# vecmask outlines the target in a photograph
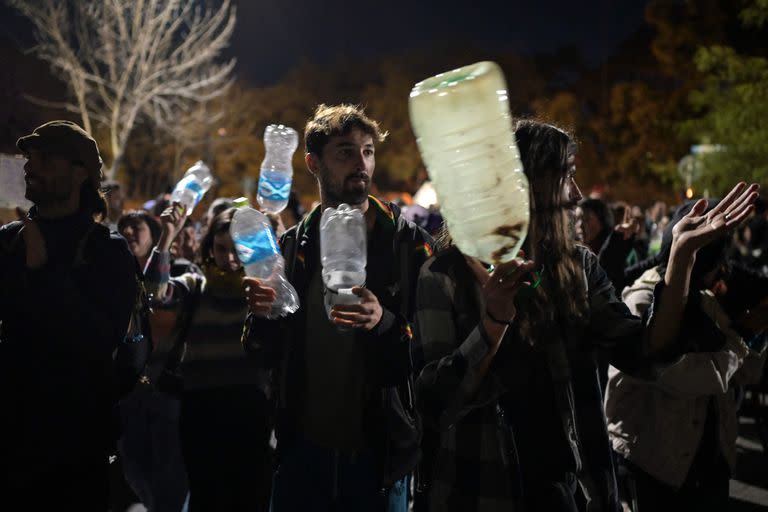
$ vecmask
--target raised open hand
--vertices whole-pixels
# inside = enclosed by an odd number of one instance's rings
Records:
[[[704,199],[700,199],[688,214],[676,224],[673,230],[673,245],[691,254],[720,237],[740,224],[750,213],[754,207],[753,204],[758,196],[759,185],[753,184],[747,186],[743,181],[735,186],[717,206],[704,215],[708,202]]]
[[[614,227],[614,231],[621,235],[624,241],[635,237],[639,232],[641,225],[639,220],[635,217],[631,215],[631,210],[628,206],[624,208],[623,219],[621,222]]]

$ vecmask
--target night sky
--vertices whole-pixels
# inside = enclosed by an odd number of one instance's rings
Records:
[[[470,42],[490,50],[512,51],[527,55],[553,51],[559,47],[574,45],[581,49],[588,61],[595,64],[612,53],[621,42],[642,25],[645,0],[520,1],[478,0],[454,0],[424,2],[401,0],[358,2],[339,0],[308,1],[304,0],[239,0],[238,5],[238,25],[232,44],[232,53],[239,58],[240,75],[255,84],[268,83],[280,77],[283,72],[302,59],[321,62],[340,57],[371,57],[438,45],[444,41]]]
[[[229,52],[238,59],[238,76],[255,85],[266,85],[279,80],[286,71],[302,61],[321,63],[341,58],[373,58],[383,55],[397,55],[412,49],[433,48],[449,41],[471,44],[490,51],[508,51],[528,55],[550,52],[564,46],[577,46],[589,62],[596,64],[616,50],[619,44],[642,25],[645,0],[518,1],[480,0],[450,0],[435,2],[396,0],[357,2],[346,0],[236,0],[238,11],[237,27]],[[30,26],[3,4],[0,12],[0,44],[31,44]]]

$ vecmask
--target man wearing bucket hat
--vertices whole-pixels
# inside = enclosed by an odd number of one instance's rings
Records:
[[[66,121],[51,121],[18,140],[17,147],[29,159],[25,165],[26,197],[35,204],[26,218],[0,227],[0,408],[3,420],[0,424],[0,495],[6,503],[24,503],[26,509],[71,508],[81,510],[106,510],[108,497],[108,450],[112,439],[111,416],[117,373],[112,354],[124,339],[137,293],[136,264],[123,238],[94,222],[94,214],[104,212],[104,201],[99,191],[102,176],[100,155],[95,140],[76,124]]]

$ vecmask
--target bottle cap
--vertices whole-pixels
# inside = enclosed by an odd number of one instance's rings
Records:
[[[238,197],[240,198],[236,198],[233,202],[235,208],[239,208],[250,207],[250,202],[248,198],[244,197]]]

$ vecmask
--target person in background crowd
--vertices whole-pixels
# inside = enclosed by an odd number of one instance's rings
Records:
[[[172,258],[170,271],[171,277],[177,277],[191,271],[202,275],[202,271],[197,264],[201,262],[200,247],[196,224],[188,217],[178,235],[171,245],[170,252]]]
[[[577,206],[571,210],[570,218],[572,226],[574,241],[584,244],[583,216],[583,210],[578,206]]]
[[[662,201],[656,201],[652,207],[647,212],[649,239],[648,257],[656,256],[660,251],[662,235],[669,221],[668,206]]]
[[[160,226],[157,220],[145,211],[138,210],[124,213],[117,221],[117,230],[127,241],[129,248],[136,258],[139,264],[139,268],[144,269],[148,260],[153,247],[157,244],[160,234]]]
[[[159,194],[156,198],[145,203],[144,209],[151,211],[152,215],[159,219],[160,216],[171,203],[171,194],[170,190],[166,191],[166,192]]]
[[[102,191],[105,195],[107,207],[107,213],[101,222],[105,225],[112,231],[117,231],[117,225],[118,221],[123,214],[125,198],[125,194],[119,182],[112,180],[105,182],[102,187]]]
[[[285,209],[280,214],[282,221],[285,226],[291,227],[297,224],[304,216],[306,212],[294,190],[290,192],[288,204]]]
[[[678,351],[678,332],[692,264],[698,250],[742,220],[749,212],[758,187],[739,184],[718,208],[705,217],[700,202],[675,232],[668,274],[655,291],[654,314],[643,320],[632,315],[616,297],[612,286],[593,253],[575,245],[568,227],[568,211],[577,205],[582,196],[575,182],[575,147],[570,136],[553,126],[525,120],[516,125],[515,136],[530,186],[532,216],[524,251],[526,257],[491,271],[453,246],[428,261],[421,270],[417,298],[417,333],[413,359],[418,370],[417,401],[426,426],[425,443],[436,434],[435,451],[424,458],[430,473],[430,511],[541,510],[552,511],[619,510],[612,454],[608,440],[593,352],[605,352],[614,365],[634,374],[653,376],[653,365],[669,360]],[[527,276],[534,267],[539,275]]]
[[[178,393],[181,401],[180,428],[184,463],[188,474],[190,494],[189,511],[262,511],[267,509],[271,468],[269,453],[269,409],[265,392],[266,375],[255,366],[243,351],[240,338],[247,311],[242,282],[244,272],[236,253],[229,229],[235,209],[226,209],[213,218],[201,242],[202,274],[188,273],[173,279],[170,275],[170,245],[183,227],[186,219],[181,204],[173,203],[161,216],[162,230],[158,245],[153,251],[145,271],[148,287],[156,302],[179,310],[178,337],[158,381],[159,390]]]
[[[196,261],[199,255],[199,241],[197,237],[196,228],[194,223],[191,219],[187,218],[177,238],[172,245],[171,252],[176,258],[182,258],[191,262]]]
[[[114,445],[113,411],[122,377],[112,355],[123,346],[138,292],[136,263],[123,238],[94,222],[94,214],[107,211],[99,189],[102,179],[102,163],[95,140],[79,126],[68,121],[50,121],[18,140],[17,147],[28,159],[25,165],[26,197],[35,204],[25,219],[0,227],[0,430],[0,499],[12,509],[106,511],[108,504],[108,456]]]
[[[764,334],[768,324],[768,299],[730,315],[724,309],[728,278],[725,258],[730,242],[728,236],[723,236],[698,251],[692,272],[688,303],[680,330],[685,353],[652,382],[637,379],[611,366],[605,402],[609,433],[614,449],[624,458],[635,492],[626,497],[640,510],[724,510],[728,509],[729,481],[736,457],[737,407],[736,386],[759,382],[766,356]],[[633,314],[642,315],[652,306],[654,288],[667,273],[675,224],[683,219],[695,205],[691,202],[677,211],[667,230],[662,250],[664,257],[659,266],[647,271],[621,295]],[[766,282],[752,281],[752,286],[768,286]],[[708,211],[712,212],[717,202],[709,202]]]
[[[623,201],[617,201],[610,204],[613,217],[617,221],[613,231],[619,230],[621,225],[625,225],[632,228],[631,232],[622,234],[629,235],[624,238],[631,241],[625,264],[628,266],[633,265],[644,259],[648,256],[648,242],[647,238],[645,217],[642,211],[639,207],[634,207]],[[622,289],[617,287],[617,290]]]
[[[604,244],[608,239],[615,224],[612,211],[604,201],[600,199],[585,199],[579,203],[582,213],[582,228],[584,237],[583,241],[595,255],[599,255]]]
[[[234,199],[229,197],[219,197],[214,199],[208,209],[203,219],[202,224],[207,227],[218,214],[235,206]]]
[[[765,200],[761,200],[756,206],[755,214],[746,224],[735,238],[734,246],[731,252],[733,258],[747,266],[754,269],[763,275],[768,276],[768,212],[766,209],[767,204]]]
[[[626,275],[630,259],[637,260],[634,248],[637,242],[637,236],[641,228],[641,219],[633,217],[629,208],[622,208],[620,220],[608,233],[601,246],[600,250],[597,254],[599,263],[605,271],[616,290],[621,290],[628,284]],[[633,266],[640,262],[634,261]]]

